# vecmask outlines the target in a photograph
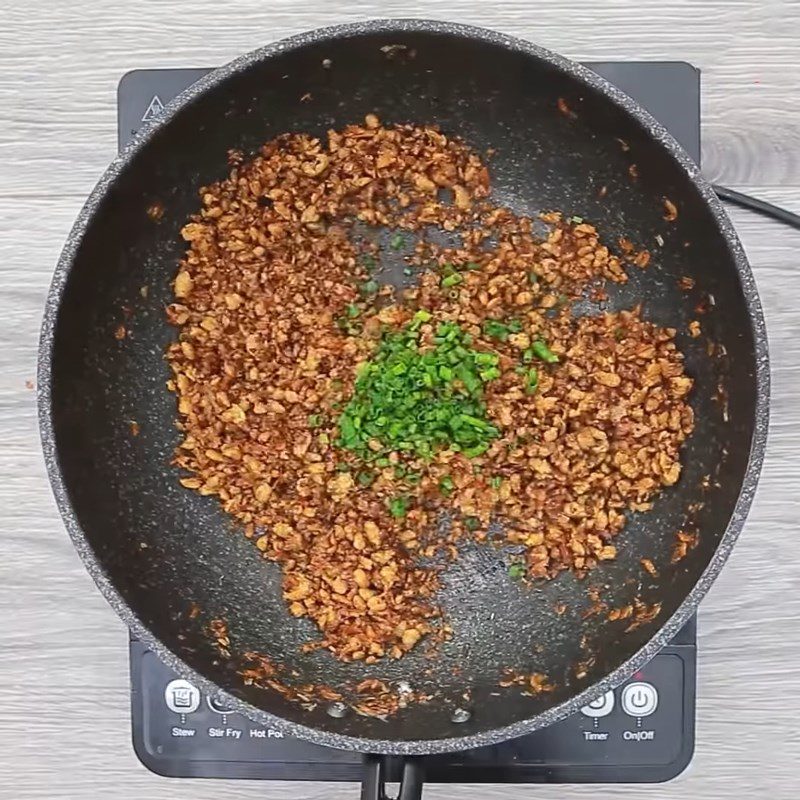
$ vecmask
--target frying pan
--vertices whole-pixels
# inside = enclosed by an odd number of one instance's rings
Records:
[[[57,502],[76,547],[104,595],[129,626],[168,666],[248,717],[314,743],[368,752],[364,797],[383,796],[380,754],[425,755],[497,743],[549,725],[626,679],[656,653],[690,617],[731,551],[753,497],[765,445],[768,396],[767,340],[756,288],[742,248],[714,193],[673,138],[638,105],[589,70],[531,44],[468,26],[419,21],[379,21],[312,32],[263,48],[211,73],[185,92],[112,163],[82,210],[59,261],[47,304],[40,347],[39,396],[43,447]],[[531,587],[509,579],[503,553],[490,546],[467,546],[445,575],[440,599],[454,633],[432,660],[419,647],[398,661],[373,665],[337,662],[328,652],[301,653],[301,645],[315,636],[311,623],[290,617],[280,596],[280,571],[239,534],[214,499],[182,489],[170,458],[179,439],[163,353],[176,334],[163,315],[184,244],[178,231],[198,205],[198,187],[226,176],[229,148],[252,153],[265,141],[285,131],[325,132],[362,119],[371,111],[387,122],[434,123],[480,150],[495,148],[491,169],[494,200],[526,215],[553,208],[589,219],[611,243],[621,236],[649,245],[653,262],[611,293],[610,309],[642,305],[644,317],[674,328],[695,386],[692,399],[697,428],[684,447],[682,479],[658,498],[651,512],[632,516],[617,541],[619,556],[581,580],[569,573]],[[263,652],[302,682],[351,687],[368,675],[426,692],[433,698],[382,720],[317,704],[306,708],[273,691],[247,685],[210,642],[206,623],[215,617],[227,621],[233,654]],[[610,610],[638,601],[661,612],[637,629],[592,610],[591,586]],[[503,669],[544,673],[555,688],[535,696],[499,684]],[[402,797],[421,793],[420,761],[407,758]],[[675,534],[682,529],[698,532],[698,545],[674,562]],[[701,311],[703,336],[694,339],[684,332]],[[664,197],[678,206],[678,219],[664,221]],[[156,202],[164,209],[157,224],[145,211]],[[658,577],[642,572],[641,558],[653,560]],[[113,333],[124,320],[129,335],[120,342]],[[559,97],[573,113],[558,113]],[[138,422],[139,436],[131,436],[130,420]]]

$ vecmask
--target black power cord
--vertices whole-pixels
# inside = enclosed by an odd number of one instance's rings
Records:
[[[800,215],[796,214],[767,202],[714,183],[713,188],[718,197],[722,200],[777,220],[800,230]]]

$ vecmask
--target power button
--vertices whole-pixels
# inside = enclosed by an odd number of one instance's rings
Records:
[[[621,703],[623,711],[630,716],[638,718],[649,716],[655,711],[658,705],[658,693],[655,687],[651,684],[644,682],[636,682],[626,685],[623,689],[621,695]]]

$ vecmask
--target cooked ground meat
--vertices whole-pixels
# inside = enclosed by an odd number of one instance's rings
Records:
[[[457,555],[456,543],[463,535],[526,546],[524,557],[509,566],[511,576],[529,580],[549,578],[568,568],[582,575],[617,553],[613,542],[629,510],[646,511],[658,491],[680,479],[680,446],[694,426],[687,396],[692,386],[670,330],[643,320],[638,310],[579,317],[572,314],[573,299],[603,296],[603,281],[626,282],[625,262],[644,268],[650,257],[629,245],[615,256],[590,224],[552,212],[534,220],[491,205],[488,167],[467,145],[431,127],[384,126],[371,114],[362,125],[329,132],[327,143],[298,133],[279,136],[249,162],[237,156],[229,178],[201,190],[202,207],[181,232],[189,245],[174,282],[175,300],[167,313],[180,332],[168,352],[183,439],[174,459],[186,488],[217,497],[265,557],[282,563],[284,596],[292,615],[312,618],[322,635],[307,647],[325,647],[340,659],[375,661],[384,656],[399,657],[435,629],[445,636],[448,629],[436,601],[440,568],[421,564],[420,556]],[[385,262],[397,258],[406,250],[407,288],[381,284]],[[433,243],[432,230],[447,233],[451,246]],[[389,365],[397,379],[381,379]],[[388,246],[376,244],[389,229]]]

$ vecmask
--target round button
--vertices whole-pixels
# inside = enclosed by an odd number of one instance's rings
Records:
[[[622,709],[629,715],[638,718],[648,716],[654,712],[658,705],[658,692],[654,686],[645,682],[635,682],[627,685],[623,688],[621,696]]]
[[[602,695],[581,708],[581,713],[590,718],[598,718],[603,717],[611,713],[615,704],[615,699],[613,691],[608,691]]]
[[[181,714],[187,714],[196,711],[200,703],[200,692],[196,687],[187,681],[182,679],[175,679],[167,684],[164,695],[166,704],[170,711]]]
[[[210,710],[219,714],[232,714],[236,712],[226,707],[220,700],[209,695],[206,699],[207,704]]]

